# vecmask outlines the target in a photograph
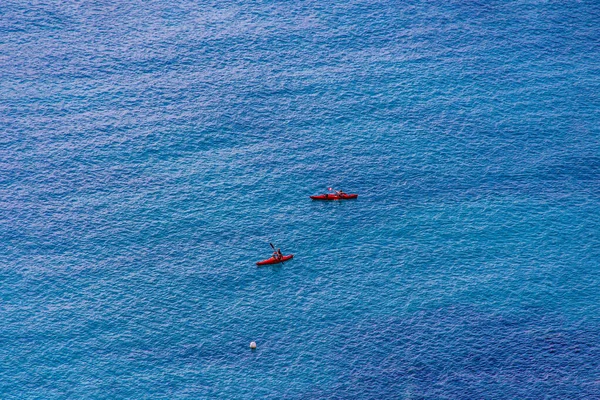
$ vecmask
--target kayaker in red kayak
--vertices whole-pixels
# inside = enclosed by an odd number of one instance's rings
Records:
[[[334,191],[334,193],[327,193],[319,195],[310,196],[311,199],[316,200],[344,200],[355,199],[359,196],[356,194],[348,194],[344,192],[341,190],[335,190],[335,192],[332,188],[328,188],[329,191]]]
[[[283,255],[280,249],[275,250],[275,248],[270,242],[270,244],[274,251],[272,257],[266,260],[260,261],[255,264],[258,266],[274,264],[279,264],[292,259],[294,255]]]

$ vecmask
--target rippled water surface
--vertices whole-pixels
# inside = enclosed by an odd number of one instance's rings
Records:
[[[600,399],[600,4],[596,1],[249,1],[9,2],[0,4],[0,398],[108,398],[467,399]],[[307,197],[331,186],[360,195],[356,202],[313,202]],[[282,266],[258,268],[253,263],[270,255],[270,241],[296,257]]]

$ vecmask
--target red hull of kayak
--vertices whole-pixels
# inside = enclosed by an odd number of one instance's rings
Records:
[[[333,194],[321,194],[323,195],[311,196],[310,197],[311,199],[316,200],[342,200],[355,199],[359,196],[356,194],[344,194],[340,196],[341,195]]]
[[[287,261],[293,258],[293,255],[287,255],[280,258],[282,259],[277,259],[273,257],[269,258],[269,259],[257,262],[256,265],[259,266],[265,265],[278,264]]]

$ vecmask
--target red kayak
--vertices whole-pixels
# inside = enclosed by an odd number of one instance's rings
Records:
[[[293,258],[293,255],[285,255],[278,259],[279,258],[272,257],[266,260],[260,261],[255,264],[258,266],[276,264],[278,264],[287,261]]]
[[[316,200],[341,200],[356,199],[358,196],[358,194],[345,194],[345,193],[340,195],[336,194],[325,194],[314,196],[310,196],[311,199]]]

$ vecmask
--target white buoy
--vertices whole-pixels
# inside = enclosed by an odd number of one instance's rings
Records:
[[[254,348],[255,350],[257,346],[255,342],[254,341],[250,343],[250,348],[254,350]]]

